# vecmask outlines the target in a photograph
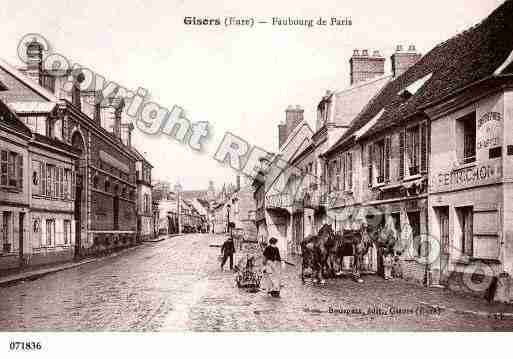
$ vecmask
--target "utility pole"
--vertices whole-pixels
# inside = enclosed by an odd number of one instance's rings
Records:
[[[181,204],[181,194],[182,188],[180,184],[178,182],[175,186],[175,191],[177,195],[177,202],[178,222],[178,234],[182,234],[182,223]]]

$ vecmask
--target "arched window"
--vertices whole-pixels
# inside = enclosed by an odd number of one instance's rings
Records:
[[[98,175],[96,173],[93,177],[93,187],[94,189],[98,189],[99,181]]]

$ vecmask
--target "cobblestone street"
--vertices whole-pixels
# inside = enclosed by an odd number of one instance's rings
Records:
[[[480,315],[461,314],[448,310],[437,313],[430,312],[428,307],[419,303],[425,303],[463,310],[486,310],[492,312],[501,306],[491,306],[480,300],[466,297],[439,289],[427,289],[402,281],[386,282],[376,277],[366,277],[365,284],[358,284],[348,279],[333,280],[324,286],[301,283],[298,275],[299,267],[287,266],[281,298],[272,298],[260,293],[249,293],[236,287],[232,272],[220,272],[217,258],[220,248],[208,247],[214,239],[207,234],[193,234],[148,244],[122,255],[87,264],[40,278],[0,289],[0,329],[12,331],[21,330],[169,331],[180,330],[209,331],[263,331],[293,330],[297,331],[370,330],[467,330],[475,331],[513,330],[513,321],[490,319]],[[364,313],[370,308],[386,309],[392,307],[401,312],[393,315],[343,314],[332,313],[330,309],[354,310],[361,309]]]

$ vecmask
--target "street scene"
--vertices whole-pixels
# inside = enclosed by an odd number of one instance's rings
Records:
[[[130,9],[121,14],[98,1],[73,10],[65,0],[25,14],[33,28],[21,33],[18,21],[7,22],[3,41],[7,44],[0,58],[0,332],[364,332],[368,331],[513,332],[513,160],[513,0],[485,0],[471,6],[463,2],[441,14],[433,4],[374,5],[362,0],[349,9],[355,14],[323,13],[337,5],[313,7],[300,0],[301,16],[279,15],[266,5],[253,15],[239,14],[225,3],[225,15],[191,2]],[[437,16],[441,25],[411,20]],[[133,30],[142,18],[157,20]]]
[[[28,281],[0,289],[0,328],[11,331],[64,331],[273,331],[377,331],[400,330],[451,331],[479,331],[512,330],[513,316],[494,318],[495,314],[511,308],[503,305],[489,305],[478,299],[470,298],[439,289],[429,289],[404,281],[385,282],[382,278],[369,277],[362,286],[349,278],[332,280],[327,285],[302,284],[297,267],[288,266],[283,277],[282,297],[278,300],[260,292],[252,293],[236,287],[233,272],[226,269],[221,273],[218,260],[219,248],[210,246],[222,241],[224,237],[205,234],[188,234],[145,245],[118,256],[45,276],[33,281]],[[446,309],[435,310],[428,305],[438,305]],[[350,312],[360,309],[364,313]]]

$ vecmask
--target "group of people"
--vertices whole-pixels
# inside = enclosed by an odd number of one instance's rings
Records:
[[[277,238],[272,237],[263,252],[263,262],[262,279],[260,285],[261,290],[267,293],[273,297],[280,297],[281,281],[281,267],[282,261],[279,250],[277,246]],[[226,239],[221,248],[221,270],[223,270],[226,263],[229,259],[229,264],[230,270],[233,270],[233,258],[235,251],[235,244],[232,235]]]

